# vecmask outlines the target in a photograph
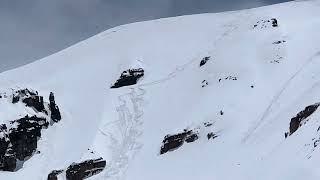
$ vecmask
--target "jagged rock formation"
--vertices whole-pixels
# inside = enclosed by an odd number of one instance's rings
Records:
[[[185,143],[191,143],[196,141],[200,139],[201,138],[205,138],[208,140],[212,140],[218,137],[217,133],[213,133],[217,130],[214,130],[214,122],[212,121],[208,121],[201,124],[200,125],[190,129],[184,129],[183,132],[171,135],[172,134],[169,134],[165,136],[163,142],[162,140],[162,145],[160,151],[160,155],[164,154],[168,152],[177,150],[178,149]]]
[[[161,154],[167,153],[167,152],[176,150],[184,144],[184,142],[190,143],[195,141],[198,139],[198,135],[191,130],[186,130],[183,132],[178,134],[172,135],[166,135],[163,141],[163,144],[161,148],[160,153]]]
[[[304,120],[305,120],[317,110],[320,105],[320,103],[315,103],[315,104],[308,106],[302,111],[298,113],[295,117],[292,118],[290,122],[289,133],[284,136],[288,137],[286,136],[291,135],[298,130],[299,127],[303,124]]]
[[[71,165],[65,170],[55,170],[51,172],[48,176],[47,180],[57,180],[58,178],[59,177],[56,177],[65,171],[66,177],[64,177],[68,180],[80,180],[88,178],[97,174],[103,171],[106,166],[106,161],[101,158],[97,159],[93,159],[81,162],[82,163],[74,163]]]
[[[59,111],[58,107],[55,103],[53,93],[50,94],[50,106],[44,102],[43,97],[37,94],[39,93],[26,89],[15,91],[12,96],[4,96],[7,98],[12,98],[12,103],[15,104],[21,102],[27,107],[31,107],[35,112],[33,113],[45,113],[47,116],[48,110],[51,115],[51,119],[49,118],[43,117],[43,114],[39,116],[36,115],[32,116],[26,115],[25,117],[10,121],[6,124],[0,125],[0,170],[7,171],[15,171],[19,169],[18,164],[21,166],[26,159],[30,157],[36,152],[37,148],[37,143],[41,135],[41,129],[48,128],[50,120],[54,121],[60,118],[61,120],[61,115]],[[54,108],[50,108],[52,104]]]
[[[45,118],[40,118],[35,116],[29,117],[28,115],[20,119],[9,122],[13,126],[9,129],[6,125],[1,125],[0,132],[4,137],[0,140],[0,170],[10,171],[14,171],[17,167],[17,161],[23,161],[27,158],[31,156],[36,151],[38,138],[42,137],[41,136],[41,129],[47,128],[49,124]]]
[[[144,76],[144,70],[141,68],[137,69],[130,69],[122,72],[121,76],[120,77],[113,86],[110,87],[112,88],[119,88],[124,86],[128,86],[136,84],[139,79]]]
[[[21,89],[23,90],[19,90],[15,91],[15,92],[12,97],[12,103],[14,104],[20,102],[18,101],[22,101],[26,106],[33,108],[39,112],[43,112],[47,114],[44,104],[43,97],[38,95],[38,92],[34,92],[30,90],[26,89]]]
[[[49,108],[51,112],[51,120],[55,122],[59,122],[61,119],[61,114],[58,106],[56,105],[55,100],[54,94],[51,92],[49,96]]]

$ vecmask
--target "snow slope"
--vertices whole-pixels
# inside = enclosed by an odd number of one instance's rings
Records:
[[[116,27],[53,55],[17,69],[0,74],[0,89],[9,89],[13,87],[33,88],[38,90],[45,95],[54,92],[63,117],[62,121],[42,133],[38,148],[41,153],[33,156],[25,163],[23,168],[16,172],[0,172],[0,179],[21,179],[44,180],[52,170],[65,168],[73,162],[79,162],[95,156],[104,158],[107,162],[107,167],[103,172],[88,179],[97,180],[179,179],[188,180],[234,179],[247,180],[281,180],[320,179],[318,163],[320,159],[319,148],[313,146],[314,141],[319,138],[320,114],[317,110],[296,133],[285,139],[284,134],[289,128],[290,119],[307,106],[319,102],[320,78],[320,34],[320,0],[309,1],[297,1],[242,11],[187,16],[149,21]],[[183,129],[197,127],[208,121],[214,122],[212,129],[219,137],[208,141],[204,136],[194,143],[186,144],[174,151],[160,155],[161,143],[166,134],[180,133]],[[122,71],[131,68],[144,68],[145,77],[136,85],[115,89],[108,88],[116,81]],[[12,107],[0,109],[0,118],[6,119],[18,116],[18,112],[12,112]],[[208,55],[212,58],[203,66],[199,67],[200,60]],[[277,18],[279,26],[274,28],[269,22],[273,18]],[[209,84],[202,87],[203,79]],[[5,110],[13,113],[8,115]]]

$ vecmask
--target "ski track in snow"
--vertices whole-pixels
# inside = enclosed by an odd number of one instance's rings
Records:
[[[117,107],[117,111],[119,115],[118,127],[121,134],[121,138],[119,140],[109,133],[108,135],[112,142],[112,151],[113,153],[111,162],[105,177],[108,179],[119,180],[123,177],[128,165],[130,158],[131,160],[134,156],[143,145],[137,141],[138,137],[141,135],[142,131],[140,127],[143,123],[141,119],[144,113],[141,107],[144,101],[143,97],[146,93],[144,89],[137,87],[139,88],[129,88],[131,89],[129,93],[118,96],[119,103],[121,104]],[[132,104],[132,109],[129,108],[129,104]]]
[[[138,138],[143,132],[141,128],[143,122],[141,119],[144,113],[141,106],[144,102],[144,95],[146,94],[146,90],[142,87],[145,87],[163,83],[175,77],[179,73],[184,71],[188,67],[194,63],[199,61],[204,55],[202,54],[213,54],[219,42],[223,41],[224,38],[228,36],[237,29],[238,29],[240,25],[249,15],[248,13],[241,13],[237,18],[230,22],[224,26],[228,28],[221,36],[214,40],[210,51],[206,51],[205,53],[202,53],[184,64],[176,67],[174,71],[170,73],[164,78],[151,82],[138,85],[135,87],[131,88],[130,92],[122,95],[118,96],[118,100],[121,105],[117,107],[117,111],[119,115],[119,120],[111,123],[118,122],[120,131],[122,136],[120,142],[110,133],[107,133],[100,130],[100,132],[109,137],[113,143],[112,142],[113,153],[114,153],[106,174],[104,178],[111,180],[121,180],[124,178],[130,159],[134,158],[135,154],[139,152],[143,145],[139,141],[138,143]],[[131,113],[129,105],[131,101],[133,111]]]
[[[272,111],[272,108],[275,103],[280,99],[282,95],[293,81],[296,77],[298,77],[303,70],[317,58],[315,57],[319,57],[320,55],[320,51],[316,53],[310,58],[293,74],[284,84],[279,91],[273,97],[268,106],[257,123],[251,128],[249,130],[245,136],[242,141],[243,142],[245,143],[256,131],[265,121],[266,119]]]

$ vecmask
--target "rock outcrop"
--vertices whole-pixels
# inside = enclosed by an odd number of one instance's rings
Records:
[[[74,163],[69,166],[66,170],[55,170],[51,172],[48,176],[47,180],[55,180],[59,177],[56,177],[64,172],[65,172],[65,179],[70,180],[82,180],[88,178],[97,174],[101,172],[105,169],[106,165],[106,161],[101,158],[97,158],[99,159],[93,159],[81,162],[82,163]]]
[[[49,96],[49,108],[51,112],[51,120],[55,122],[59,122],[61,119],[61,114],[58,106],[56,105],[55,100],[54,94],[51,92]]]
[[[21,101],[27,106],[35,109],[36,111],[45,113],[46,114],[47,114],[44,103],[43,97],[38,95],[38,92],[34,92],[28,89],[23,89],[21,90],[17,90],[12,96],[12,103],[15,104]]]
[[[291,119],[290,123],[289,132],[286,136],[288,135],[292,135],[293,133],[297,131],[300,126],[303,125],[304,121],[317,110],[320,105],[320,103],[315,103],[315,104],[308,106],[302,111],[297,114],[296,116]]]
[[[200,139],[207,140],[212,140],[218,137],[217,133],[213,133],[217,130],[214,130],[214,122],[212,121],[208,121],[199,125],[194,128],[189,129],[185,129],[181,132],[176,134],[170,134],[165,136],[163,142],[162,140],[162,145],[160,149],[160,155],[173,151],[174,151],[180,148],[185,144],[183,143],[192,143]]]
[[[185,130],[184,132],[172,135],[168,135],[164,137],[162,148],[161,146],[160,154],[162,154],[166,153],[170,151],[173,151],[177,149],[183,145],[185,141],[186,142],[189,143],[193,142],[198,139],[198,135],[191,130]]]
[[[40,118],[35,116],[29,117],[28,115],[20,119],[10,122],[11,127],[10,129],[5,125],[1,125],[0,133],[1,133],[3,137],[0,141],[0,170],[9,171],[14,171],[18,168],[17,165],[17,161],[25,161],[25,159],[33,155],[34,152],[36,152],[38,139],[41,137],[41,130],[48,127],[49,123],[45,118]]]
[[[41,136],[41,130],[49,127],[50,121],[54,121],[61,120],[61,115],[58,107],[55,103],[53,93],[50,93],[50,103],[44,102],[43,96],[39,96],[37,91],[33,91],[28,89],[16,90],[12,95],[1,95],[1,98],[12,98],[11,101],[14,104],[20,103],[24,104],[27,108],[32,108],[34,111],[32,116],[28,115],[28,114],[21,118],[14,120],[12,120],[0,125],[0,170],[7,171],[15,171],[20,169],[24,162],[36,152],[37,152],[37,143]],[[50,112],[51,117],[47,116]]]
[[[124,86],[128,86],[136,84],[140,78],[144,76],[144,70],[141,68],[137,69],[130,69],[122,72],[122,73],[120,77],[111,88],[119,88]]]

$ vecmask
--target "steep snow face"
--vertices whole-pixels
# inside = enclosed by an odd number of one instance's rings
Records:
[[[152,179],[182,179],[186,180],[233,179],[253,180],[320,179],[318,164],[320,157],[318,145],[320,140],[319,121],[320,114],[317,110],[299,122],[297,131],[285,138],[285,134],[289,131],[290,121],[308,106],[320,102],[319,94],[320,36],[319,1],[299,1],[242,11],[188,16],[151,21],[116,27],[56,54],[33,63],[1,74],[0,79],[1,89],[17,87],[37,89],[42,92],[54,92],[63,117],[61,121],[42,133],[38,146],[40,153],[33,156],[25,162],[23,168],[14,173],[0,172],[0,179],[24,179],[43,180],[53,170],[64,169],[74,162],[103,157],[106,162],[106,170],[88,179],[119,180]],[[184,132],[191,129],[199,137],[190,143],[185,142],[168,152],[160,155],[160,150],[166,135],[172,135]],[[120,76],[122,72],[134,68],[143,68],[144,76],[134,85],[114,89],[110,88]],[[1,100],[0,122],[16,119],[23,111],[6,105]],[[210,57],[206,63],[200,67],[200,62],[206,57]]]

